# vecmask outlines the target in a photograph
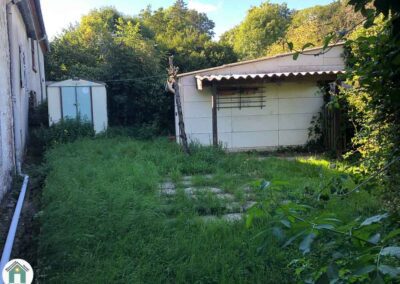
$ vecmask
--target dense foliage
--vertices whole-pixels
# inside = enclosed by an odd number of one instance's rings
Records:
[[[249,10],[245,19],[237,26],[223,34],[221,38],[221,42],[231,45],[240,58],[245,59],[254,58],[267,55],[274,55],[280,53],[292,51],[290,49],[300,50],[304,45],[313,46],[320,46],[324,44],[325,36],[329,35],[338,39],[342,33],[350,29],[363,18],[361,14],[354,12],[351,6],[347,6],[347,1],[336,1],[323,7],[319,5],[301,10],[293,11],[289,10],[285,4],[274,4],[266,2]],[[291,42],[293,45],[291,49],[288,47],[287,42]]]
[[[387,203],[394,213],[400,213],[400,128],[400,8],[397,1],[374,1],[374,10],[369,6],[364,6],[358,1],[350,1],[368,17],[368,21],[351,36],[347,43],[349,54],[347,58],[348,70],[346,83],[352,87],[343,89],[342,95],[347,99],[351,108],[350,114],[356,127],[356,134],[353,140],[355,152],[363,158],[362,166],[367,173],[372,174],[384,168],[382,179],[385,185]]]

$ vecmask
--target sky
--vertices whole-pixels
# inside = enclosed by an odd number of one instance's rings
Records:
[[[112,6],[121,12],[128,15],[136,15],[150,4],[153,10],[162,7],[170,7],[176,0],[69,0],[65,1],[55,0],[41,0],[41,5],[47,32],[50,39],[61,32],[65,28],[69,26],[69,24],[78,22],[81,16],[93,9],[105,6]],[[244,18],[247,12],[251,7],[259,5],[266,0],[186,0],[190,8],[207,14],[209,18],[215,22],[215,27],[214,31],[217,39],[223,33],[241,22]],[[325,5],[335,0],[289,0],[283,1],[275,0],[271,0],[272,3],[281,3],[286,2],[290,9],[300,9],[310,7],[316,5]]]

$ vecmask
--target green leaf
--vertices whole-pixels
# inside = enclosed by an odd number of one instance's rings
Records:
[[[305,231],[303,231],[299,233],[292,237],[287,240],[283,246],[283,247],[287,247],[288,246],[294,241],[302,235],[303,235]]]
[[[291,42],[287,42],[288,47],[291,52],[293,49],[293,43]]]
[[[390,275],[392,278],[397,277],[400,273],[400,268],[398,267],[394,267],[387,265],[382,265],[384,264],[380,265],[379,266],[378,268],[381,273]]]
[[[334,33],[331,34],[326,36],[325,35],[323,47],[322,49],[325,50],[327,48],[334,36]]]
[[[310,43],[305,43],[307,44],[303,45],[302,50],[305,50],[306,48],[316,46],[314,44],[309,42]]]
[[[314,233],[310,233],[303,239],[299,246],[299,249],[305,254],[309,253],[311,249],[311,245],[314,240],[316,236]]]
[[[260,189],[261,190],[263,190],[270,186],[271,182],[264,180],[261,182]]]
[[[297,60],[299,56],[300,53],[299,52],[295,52],[293,55],[293,60]]]
[[[367,240],[370,242],[376,244],[380,241],[381,235],[380,233],[376,233],[376,234],[372,236],[372,237]]]
[[[389,246],[391,247],[387,247],[383,248],[380,254],[384,256],[394,256],[398,258],[400,258],[400,247],[394,246]]]
[[[327,230],[331,229],[334,229],[334,226],[330,224],[320,224],[322,225],[318,225],[314,228],[319,229],[329,229]]]
[[[368,265],[359,269],[354,272],[354,275],[358,275],[356,276],[367,274],[375,270],[376,268],[376,266],[374,265]]]
[[[390,215],[387,213],[383,213],[385,214],[376,215],[368,218],[361,223],[361,226],[367,226],[371,224],[379,222],[384,219],[388,217]]]
[[[400,235],[400,229],[398,229],[391,231],[383,240],[385,243],[388,240],[392,239],[392,238],[397,236]]]
[[[282,240],[284,239],[285,235],[281,228],[277,227],[273,227],[272,229],[272,233],[277,239],[281,241]]]
[[[280,221],[285,227],[290,228],[291,228],[291,223],[287,220],[280,220]]]

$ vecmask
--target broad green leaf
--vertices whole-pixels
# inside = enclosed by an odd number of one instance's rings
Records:
[[[375,223],[379,222],[384,219],[388,217],[390,215],[387,213],[383,213],[385,214],[376,215],[368,218],[361,223],[361,226],[365,226]]]
[[[354,275],[362,275],[367,274],[375,270],[376,269],[376,265],[368,265],[359,269],[354,272]]]
[[[303,235],[305,231],[303,231],[299,233],[292,237],[287,240],[283,246],[283,247],[287,247],[288,246],[294,241],[302,235]]]
[[[314,228],[319,229],[329,229],[327,230],[331,229],[334,229],[334,226],[330,224],[320,224],[322,225],[318,225]]]
[[[398,258],[400,258],[400,247],[394,246],[389,246],[391,247],[386,247],[382,249],[381,254],[381,255],[388,256],[394,256]]]
[[[281,228],[277,227],[273,227],[272,230],[272,234],[279,240],[283,240],[285,236],[285,235]]]
[[[307,44],[303,45],[302,50],[305,50],[306,48],[316,46],[314,44],[309,42],[310,43],[305,43]]]
[[[299,52],[295,52],[293,55],[293,60],[297,60],[300,54]]]
[[[280,220],[280,221],[285,227],[290,228],[291,228],[291,223],[287,220]]]
[[[376,234],[372,236],[372,237],[367,240],[370,242],[376,244],[380,241],[381,235],[380,233],[376,233]]]
[[[337,222],[342,223],[342,221],[336,218],[324,218],[321,220],[328,221]]]
[[[311,249],[311,245],[314,240],[316,236],[314,233],[310,233],[303,239],[299,246],[299,249],[305,254],[309,253]]]
[[[400,229],[398,229],[391,231],[383,240],[385,243],[388,240],[392,239],[392,238],[397,236],[400,235]]]
[[[324,41],[323,48],[321,49],[325,50],[327,48],[334,36],[333,32],[332,34],[325,36]]]
[[[394,267],[387,265],[382,265],[384,264],[380,265],[379,266],[378,268],[381,273],[390,275],[392,278],[397,277],[400,273],[400,267]]]
[[[287,42],[288,47],[291,52],[293,49],[293,43],[291,42]]]
[[[270,186],[271,182],[264,180],[261,182],[260,189],[261,190],[263,190]]]

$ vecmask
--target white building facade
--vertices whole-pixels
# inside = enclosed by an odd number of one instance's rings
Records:
[[[0,199],[10,186],[13,175],[17,174],[24,157],[28,135],[28,112],[30,104],[36,106],[44,100],[46,95],[44,65],[44,54],[49,48],[39,0],[22,0],[18,1],[0,0],[0,116]]]
[[[185,127],[188,139],[204,145],[221,144],[229,150],[234,151],[259,150],[272,150],[282,147],[306,145],[312,118],[319,113],[324,102],[323,96],[319,90],[319,84],[336,81],[338,75],[344,72],[343,45],[338,44],[323,50],[319,48],[308,50],[294,61],[293,54],[285,54],[241,62],[179,75],[178,82],[181,98]],[[176,135],[179,142],[178,118],[176,115]]]

